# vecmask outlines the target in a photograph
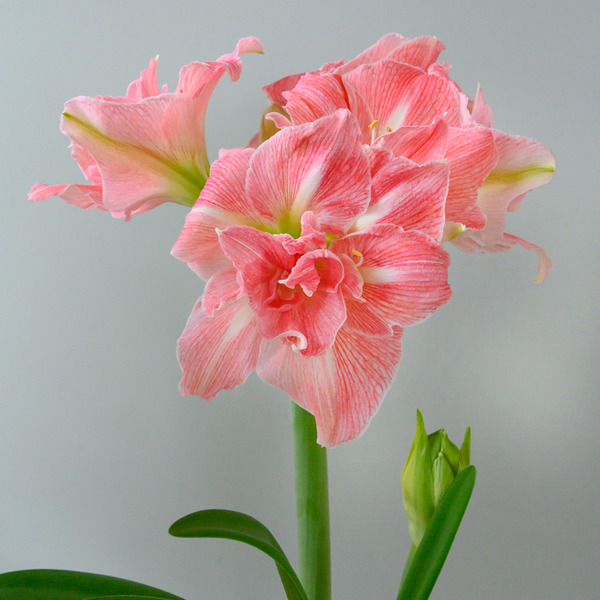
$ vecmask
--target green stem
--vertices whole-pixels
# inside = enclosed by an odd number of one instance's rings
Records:
[[[418,547],[413,544],[411,548],[404,567],[401,579],[400,586],[400,590],[402,587],[408,572],[409,572],[415,555]]]
[[[294,437],[297,523],[299,565],[299,576],[309,600],[331,600],[330,542],[329,525],[329,510],[327,460],[326,449],[316,443],[316,427],[314,417],[292,401],[292,414]]]

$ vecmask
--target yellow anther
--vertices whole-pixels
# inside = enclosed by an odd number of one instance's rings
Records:
[[[369,126],[370,129],[372,129],[379,123],[379,119],[378,121],[377,119],[373,121]]]
[[[352,249],[352,254],[358,257],[362,257],[362,253],[355,249]]]

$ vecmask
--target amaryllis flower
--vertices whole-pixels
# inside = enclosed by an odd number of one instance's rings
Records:
[[[262,52],[262,45],[257,38],[249,37],[239,41],[233,53],[222,56],[214,62],[192,63],[181,68],[177,89],[170,94],[165,86],[159,90],[156,74],[157,59],[152,59],[138,80],[130,84],[125,97],[76,97],[66,103],[60,125],[61,131],[71,139],[73,156],[90,184],[53,185],[35,184],[30,191],[29,200],[42,200],[57,195],[69,203],[84,208],[94,208],[109,211],[113,216],[127,218],[151,209],[166,201],[192,206],[208,178],[209,164],[205,146],[204,123],[208,101],[216,85],[226,71],[234,82],[241,74],[241,55],[250,52]]]
[[[359,122],[364,143],[390,150],[394,156],[404,156],[420,164],[446,158],[450,167],[450,182],[446,206],[446,222],[444,240],[451,240],[464,251],[501,252],[516,243],[526,248],[537,250],[540,260],[538,281],[542,279],[551,265],[545,252],[535,245],[504,233],[506,211],[518,208],[520,200],[527,191],[550,180],[555,168],[553,155],[544,144],[493,130],[490,108],[483,101],[481,90],[472,102],[449,77],[450,64],[435,62],[444,45],[435,38],[422,37],[411,40],[395,34],[388,34],[352,61],[331,63],[314,72],[286,77],[264,88],[271,101],[285,110],[290,121],[280,114],[271,115],[278,127],[310,122],[342,108],[351,110]]]
[[[402,329],[429,316],[451,296],[447,280],[448,255],[439,245],[444,224],[444,206],[448,188],[448,164],[441,160],[420,165],[408,159],[391,157],[388,150],[364,148],[359,124],[348,110],[339,110],[328,116],[303,125],[288,127],[257,147],[221,152],[172,252],[208,282],[178,343],[178,355],[183,373],[180,389],[183,395],[193,394],[208,399],[243,382],[254,369],[263,380],[286,391],[292,399],[315,416],[319,443],[328,447],[357,437],[365,430],[391,382],[400,357]]]

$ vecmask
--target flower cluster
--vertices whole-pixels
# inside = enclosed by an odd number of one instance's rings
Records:
[[[235,80],[239,77],[243,53],[263,51],[257,38],[241,39],[234,52],[208,63],[193,63],[183,68],[175,93],[157,87],[155,58],[123,97],[75,98],[66,104],[60,128],[72,139],[72,153],[91,185],[33,186],[30,199],[44,199],[56,194],[76,206],[109,210],[114,216],[128,218],[170,200],[191,207],[173,253],[207,282],[202,296],[194,308],[177,346],[183,374],[180,391],[207,399],[243,383],[253,370],[265,381],[286,391],[292,399],[315,416],[319,443],[329,447],[357,437],[366,429],[392,380],[400,358],[402,328],[420,322],[449,300],[451,292],[447,282],[448,255],[441,245],[448,240],[465,251],[502,252],[517,244],[537,251],[540,262],[538,278],[541,282],[551,265],[543,249],[504,232],[507,211],[516,211],[525,192],[552,179],[554,157],[542,143],[493,130],[491,112],[479,89],[471,101],[449,77],[449,64],[436,61],[444,45],[432,36],[409,39],[390,33],[350,62],[329,63],[317,71],[289,76],[264,88],[271,103],[250,146],[221,151],[218,160],[209,166],[204,141],[204,119],[209,96],[225,71]]]

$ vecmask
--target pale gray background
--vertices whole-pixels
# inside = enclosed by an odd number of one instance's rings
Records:
[[[125,224],[103,213],[77,210],[56,199],[31,205],[24,199],[31,183],[84,182],[57,127],[63,102],[76,95],[120,95],[154,55],[160,53],[159,82],[175,86],[179,67],[193,60],[209,60],[231,50],[240,36],[257,35],[264,41],[265,56],[246,56],[241,82],[220,84],[208,111],[208,143],[214,158],[217,148],[244,145],[256,130],[265,101],[259,87],[289,73],[315,69],[327,61],[353,57],[389,30],[412,36],[435,33],[448,47],[442,58],[452,63],[454,79],[471,95],[480,81],[500,129],[542,140],[555,151],[559,169],[554,183],[530,194],[520,212],[510,217],[509,230],[547,248],[555,268],[543,286],[534,285],[536,257],[518,248],[503,256],[471,256],[452,250],[451,282],[455,298],[427,322],[406,332],[401,366],[394,386],[365,436],[330,452],[334,595],[347,600],[394,597],[409,542],[400,496],[400,472],[412,438],[416,407],[421,407],[430,430],[443,426],[458,440],[469,423],[473,429],[473,458],[480,475],[467,516],[432,599],[593,599],[599,597],[600,519],[600,446],[598,435],[599,162],[598,4],[594,1],[345,1],[110,1],[0,2],[2,158],[2,272],[2,397],[0,417],[0,571],[45,567],[101,572],[149,583],[191,599],[274,599],[284,597],[272,562],[255,549],[223,540],[176,540],[165,533],[170,523],[189,512],[214,506],[245,511],[266,522],[295,562],[295,531],[289,408],[285,395],[251,376],[247,384],[210,402],[179,397],[175,342],[203,285],[188,268],[168,255],[185,217],[185,210],[170,204]]]

